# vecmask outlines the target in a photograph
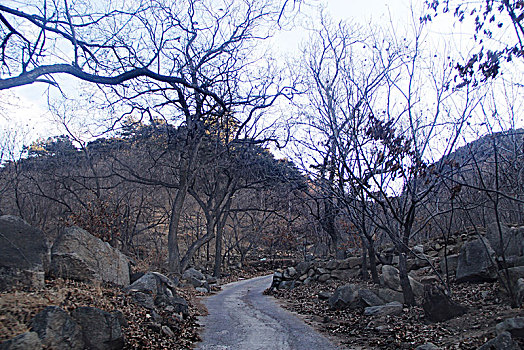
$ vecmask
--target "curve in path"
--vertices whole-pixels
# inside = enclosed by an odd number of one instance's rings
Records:
[[[210,314],[201,320],[204,327],[203,340],[197,348],[202,350],[219,349],[244,349],[248,350],[265,349],[322,349],[331,350],[338,349],[328,339],[319,334],[297,317],[282,308],[270,297],[263,295],[263,291],[269,287],[271,283],[272,276],[265,276],[241,281],[225,285],[220,293],[209,297],[204,302]]]

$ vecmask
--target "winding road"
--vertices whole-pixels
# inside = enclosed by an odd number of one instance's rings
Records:
[[[223,286],[223,290],[217,294],[207,298],[203,301],[209,311],[209,315],[200,320],[204,327],[203,340],[197,348],[202,350],[219,349],[244,349],[248,350],[265,349],[321,349],[332,350],[339,349],[326,338],[319,334],[297,317],[280,307],[273,298],[262,294],[271,284],[272,276],[265,276],[247,280],[240,281]]]

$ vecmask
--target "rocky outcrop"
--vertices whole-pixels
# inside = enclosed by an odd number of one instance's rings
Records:
[[[76,349],[81,350],[84,348],[84,343],[81,330],[77,323],[73,320],[67,312],[56,306],[49,306],[35,316],[31,323],[31,330],[37,334],[42,343],[46,348],[60,350]]]
[[[452,318],[460,316],[467,312],[467,308],[453,301],[446,295],[442,289],[435,285],[426,285],[424,288],[424,299],[422,305],[427,319],[433,322],[440,322],[448,320]]]
[[[495,253],[490,244],[489,241],[484,238],[479,238],[465,243],[462,247],[459,256],[457,267],[456,278],[457,282],[475,282],[494,281],[497,277],[497,269],[495,257]]]
[[[124,338],[122,330],[122,318],[121,314],[117,312],[111,313],[92,307],[80,307],[72,311],[72,318],[80,325],[82,332],[82,338],[86,348],[94,350],[115,350],[122,349],[124,345]]]
[[[18,217],[5,215],[0,217],[0,291],[15,289],[38,289],[44,287],[45,268],[48,263],[48,249],[45,237],[42,231],[30,225],[22,219]]]
[[[501,223],[499,232],[499,225],[495,222],[487,226],[486,238],[497,255],[502,257],[503,253],[506,257],[523,255],[522,248],[522,243],[524,240],[524,231],[521,227],[515,228],[509,227],[508,225]]]
[[[56,277],[59,277],[82,281],[101,281],[108,282],[123,286],[127,286],[130,282],[129,271],[129,261],[127,257],[109,245],[86,231],[78,227],[70,227],[63,230],[52,246],[50,273]]]
[[[186,300],[176,294],[176,285],[168,277],[157,272],[148,272],[124,290],[132,296],[136,303],[150,310],[155,311],[155,315],[159,315],[159,310],[164,310],[174,314],[178,314],[182,318],[187,317],[189,313],[188,304]]]
[[[55,306],[48,306],[31,320],[31,331],[4,342],[0,346],[0,350],[18,350],[51,349],[59,350],[64,349],[117,350],[121,349],[125,346],[122,328],[125,322],[122,314],[118,311],[111,313],[92,307],[80,307],[72,311],[71,315],[59,307]]]

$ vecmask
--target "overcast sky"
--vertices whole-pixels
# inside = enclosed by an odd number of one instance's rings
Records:
[[[47,110],[46,91],[47,87],[43,84],[33,84],[29,86],[21,87],[0,93],[0,128],[8,126],[25,127],[29,132],[28,138],[33,140],[39,137],[60,133],[51,123],[51,115]],[[335,21],[342,20],[350,20],[365,26],[371,22],[382,23],[391,21],[394,26],[404,26],[410,18],[410,0],[369,0],[365,1],[347,0],[325,0],[326,11]],[[447,45],[452,45],[455,50],[468,51],[461,45],[471,45],[471,35],[470,28],[461,36],[467,40],[460,40],[461,35],[451,37],[451,32],[460,33],[452,16],[440,16],[438,21],[431,26],[430,33],[437,40],[444,40]],[[300,25],[293,30],[279,33],[274,40],[275,48],[283,54],[291,54],[299,48],[301,42],[307,38],[308,34]],[[319,12],[311,8],[303,8],[304,12],[314,16]],[[423,0],[416,0],[419,7],[423,4]]]

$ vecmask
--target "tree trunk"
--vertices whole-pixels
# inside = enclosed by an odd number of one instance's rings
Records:
[[[399,253],[399,268],[400,282],[402,289],[404,297],[405,303],[409,306],[417,305],[416,304],[412,288],[411,287],[407,271],[407,262],[406,253],[403,251]],[[404,250],[401,246],[396,248],[400,250]]]
[[[368,270],[367,257],[367,251],[365,247],[362,247],[362,265],[361,269],[362,279],[364,280],[368,280],[369,278]]]
[[[373,242],[369,242],[367,247],[368,251],[370,269],[373,282],[378,285],[380,283],[378,274],[377,269],[376,259],[374,246]]]

